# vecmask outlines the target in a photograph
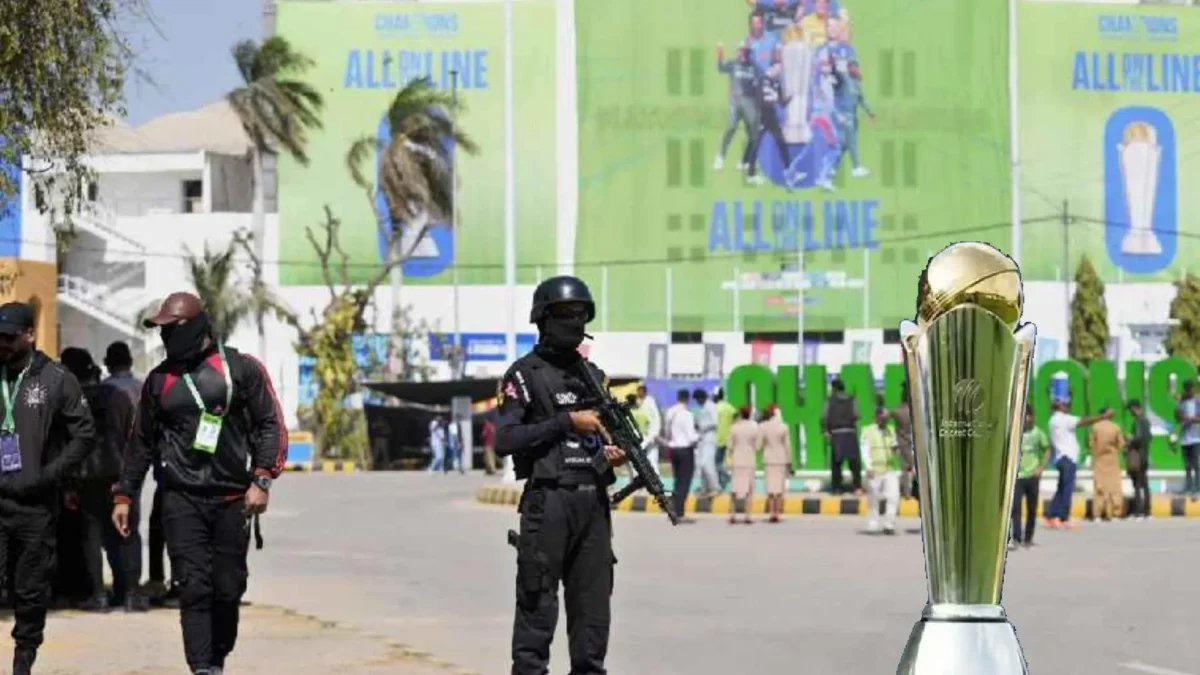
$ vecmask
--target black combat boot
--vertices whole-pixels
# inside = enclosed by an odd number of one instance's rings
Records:
[[[31,675],[32,671],[32,667],[36,659],[36,650],[28,648],[19,647],[14,651],[13,664],[13,675]]]
[[[129,613],[138,612],[145,612],[149,611],[152,601],[139,591],[132,591],[125,597],[124,611]]]

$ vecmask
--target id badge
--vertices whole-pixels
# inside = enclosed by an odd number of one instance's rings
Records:
[[[15,433],[4,433],[0,435],[0,472],[4,474],[18,472],[22,470],[22,459],[19,444],[19,436]]]
[[[193,444],[194,449],[210,454],[214,454],[216,450],[223,423],[223,418],[204,411],[201,416]]]

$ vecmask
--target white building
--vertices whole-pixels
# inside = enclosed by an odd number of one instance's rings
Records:
[[[140,327],[139,315],[174,290],[189,289],[186,254],[201,254],[206,246],[215,251],[222,251],[238,230],[250,231],[252,183],[245,135],[231,110],[222,102],[194,111],[164,116],[136,128],[119,123],[101,134],[88,161],[97,176],[85,192],[90,203],[74,218],[76,235],[62,255],[57,254],[54,234],[46,218],[35,209],[28,176],[23,177],[22,259],[59,263],[59,344],[88,348],[98,360],[111,341],[129,341],[143,371],[161,356],[157,335]],[[255,350],[252,333],[242,335],[247,328],[235,338]],[[274,213],[267,214],[268,237],[277,230]]]

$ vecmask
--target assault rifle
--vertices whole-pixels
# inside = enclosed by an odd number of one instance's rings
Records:
[[[671,504],[670,495],[666,490],[656,469],[650,462],[642,448],[643,438],[628,407],[615,399],[596,379],[595,375],[585,360],[581,360],[579,370],[583,381],[589,393],[587,407],[596,411],[604,427],[609,433],[613,445],[623,450],[629,464],[634,469],[634,476],[626,486],[613,494],[610,498],[614,506],[635,492],[644,488],[667,515],[673,525],[677,525],[680,518]],[[602,473],[608,468],[607,461],[601,452],[596,458]]]

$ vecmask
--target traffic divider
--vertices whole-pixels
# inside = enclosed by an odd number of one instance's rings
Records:
[[[785,495],[783,512],[787,515],[830,516],[866,516],[868,512],[867,497],[849,496],[837,496],[808,493]],[[1179,517],[1200,518],[1200,501],[1174,496],[1153,496],[1151,503],[1151,515],[1157,518]],[[481,486],[476,493],[477,501],[490,505],[517,506],[522,490],[521,485],[502,484]],[[732,510],[732,499],[728,494],[711,497],[689,496],[686,509],[688,514],[729,514]],[[617,506],[616,511],[638,513],[662,513],[653,499],[644,494],[635,494]],[[1077,494],[1072,503],[1071,516],[1078,519],[1092,519],[1094,514],[1092,498]],[[919,504],[915,498],[901,499],[898,511],[900,517],[919,517]],[[759,514],[766,513],[766,499],[764,495],[755,495],[752,500],[750,511]],[[1044,514],[1051,501],[1045,497],[1040,504],[1039,516]],[[1127,497],[1124,513],[1129,513],[1132,503]]]

